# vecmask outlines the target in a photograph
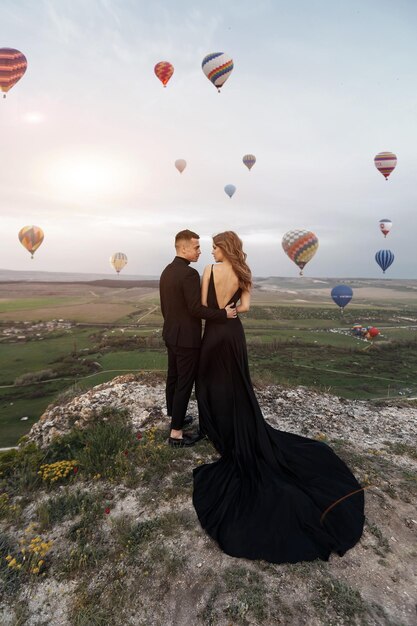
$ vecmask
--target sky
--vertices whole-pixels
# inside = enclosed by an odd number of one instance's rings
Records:
[[[28,71],[0,102],[2,165],[0,169],[0,211],[2,227],[0,269],[115,274],[108,261],[114,252],[124,252],[129,259],[123,274],[158,276],[174,255],[174,235],[186,227],[200,234],[202,254],[196,268],[200,271],[211,261],[211,236],[225,230],[234,230],[242,238],[254,276],[298,276],[298,268],[285,254],[280,243],[284,234],[295,227],[313,231],[319,239],[319,249],[303,272],[310,277],[383,277],[374,257],[379,249],[391,249],[396,258],[384,278],[416,278],[417,186],[417,160],[414,153],[417,142],[417,3],[413,0],[297,0],[237,0],[204,2],[197,0],[2,0],[0,7],[1,46],[20,49],[28,59]],[[233,58],[235,68],[219,94],[202,72],[201,61],[209,52],[225,52]],[[21,227],[32,224],[42,227],[46,235],[33,260],[16,238]],[[387,182],[375,167],[373,157],[382,150],[396,153],[399,162]],[[170,61],[176,70],[165,90],[152,70],[159,61]],[[377,222],[384,217],[393,220],[392,232],[384,239]],[[250,173],[241,161],[248,152],[258,159]],[[238,190],[231,199],[224,193],[225,184],[234,184]],[[188,163],[181,175],[173,165],[181,157]]]

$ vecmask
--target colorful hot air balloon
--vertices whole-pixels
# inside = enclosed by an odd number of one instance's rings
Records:
[[[393,263],[395,257],[394,256],[393,252],[389,250],[379,250],[375,255],[375,259],[376,261],[383,271],[385,274],[385,270]]]
[[[174,72],[174,68],[172,64],[164,61],[165,62],[160,62],[155,65],[154,70],[157,77],[162,83],[164,87],[165,87],[172,76]]]
[[[0,48],[0,87],[4,94],[4,98],[6,97],[6,93],[17,83],[24,74],[27,68],[27,61],[25,56],[18,50],[10,48]]]
[[[362,325],[359,323],[355,323],[352,327],[352,332],[353,332],[355,336],[361,336],[362,334]]]
[[[183,159],[177,159],[175,162],[175,166],[179,173],[182,173],[186,167],[187,164],[185,160]]]
[[[254,155],[250,154],[246,154],[242,159],[243,163],[245,164],[249,171],[250,171],[253,166],[256,162],[256,158]]]
[[[41,228],[33,225],[29,225],[24,227],[19,231],[18,236],[21,243],[30,253],[32,259],[35,252],[39,247],[42,243],[44,238],[44,234]]]
[[[236,188],[235,186],[231,184],[227,184],[224,188],[225,193],[226,193],[231,199],[234,194],[236,190]]]
[[[381,219],[379,222],[379,226],[381,231],[384,235],[385,238],[389,233],[391,229],[392,225],[392,221],[389,219]]]
[[[114,253],[110,258],[110,263],[114,268],[116,271],[118,275],[123,268],[124,268],[127,263],[127,258],[126,254],[119,252],[118,253]]]
[[[300,269],[300,275],[303,275],[303,267],[309,262],[316,252],[319,244],[317,236],[313,232],[299,229],[294,229],[284,234],[282,241],[282,246],[285,252],[288,256]]]
[[[218,92],[230,75],[234,66],[232,58],[224,52],[216,52],[215,53],[211,53],[205,56],[202,62],[202,67],[203,71],[207,77],[217,88]]]
[[[349,286],[341,284],[335,287],[331,291],[331,296],[336,305],[340,306],[342,314],[345,306],[351,301],[353,294],[352,290]]]
[[[397,163],[397,158],[395,154],[390,152],[382,152],[375,155],[374,161],[376,168],[382,173],[387,181],[388,177],[395,168]]]

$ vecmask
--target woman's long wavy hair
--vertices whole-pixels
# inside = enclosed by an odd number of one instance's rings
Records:
[[[241,240],[235,232],[231,231],[226,231],[213,236],[213,243],[222,250],[227,259],[229,260],[238,279],[239,287],[245,290],[249,290],[252,285],[252,276],[251,271],[246,262],[247,255],[243,250],[243,245]]]

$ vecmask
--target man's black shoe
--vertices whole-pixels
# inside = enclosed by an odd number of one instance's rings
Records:
[[[195,436],[191,436],[183,435],[183,437],[181,438],[177,438],[169,437],[168,440],[168,445],[171,447],[189,447],[195,445],[195,444],[199,439]]]

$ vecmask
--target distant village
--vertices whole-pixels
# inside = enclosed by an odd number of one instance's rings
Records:
[[[30,321],[21,322],[10,325],[0,326],[0,341],[4,343],[9,343],[29,341],[43,340],[44,336],[52,332],[70,330],[74,325],[72,322],[61,319],[55,319],[48,321],[35,323]]]

